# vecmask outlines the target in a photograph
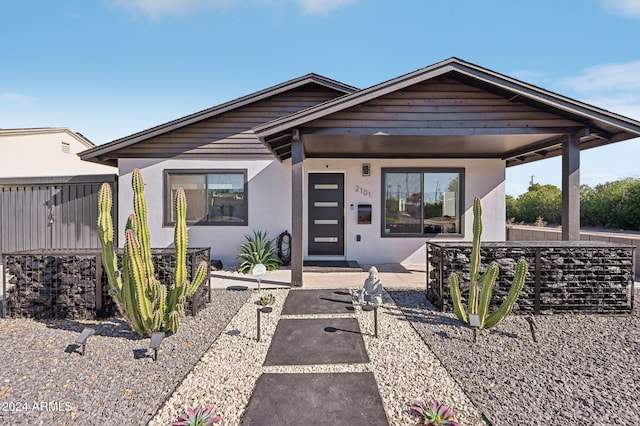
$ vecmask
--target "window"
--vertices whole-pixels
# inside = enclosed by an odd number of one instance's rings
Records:
[[[165,224],[169,225],[175,223],[174,201],[177,188],[184,188],[187,202],[187,223],[197,225],[236,225],[245,226],[248,222],[246,170],[213,170],[209,171],[179,170],[166,170],[165,175]]]
[[[411,236],[441,234],[461,234],[461,204],[464,179],[464,171],[460,169],[382,169],[383,201],[384,211],[382,229],[382,236],[407,235]]]

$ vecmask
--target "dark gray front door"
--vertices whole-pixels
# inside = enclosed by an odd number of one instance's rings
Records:
[[[309,187],[308,194],[308,255],[331,255],[344,256],[344,175],[340,173],[310,173],[308,180]]]

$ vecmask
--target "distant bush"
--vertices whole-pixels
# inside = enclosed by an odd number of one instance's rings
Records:
[[[627,178],[622,180],[600,184],[593,188],[584,188],[581,192],[581,224],[585,226],[637,230],[640,225],[640,179]]]
[[[640,230],[640,179],[628,178],[620,180],[597,185],[593,188],[586,185],[581,186],[580,192],[581,202],[581,226],[633,230]],[[535,223],[538,217],[542,217],[548,224],[557,225],[561,224],[562,200],[562,194],[560,189],[553,185],[546,185],[532,184],[527,192],[516,198],[506,195],[506,221],[512,220],[516,222]]]
[[[553,185],[544,185],[534,184],[529,187],[529,191],[521,195],[516,199],[510,196],[511,200],[507,200],[507,219],[514,218],[516,222],[534,223],[539,217],[543,217],[546,222],[553,224],[558,224],[561,222],[562,202],[562,197],[561,190],[557,187]]]

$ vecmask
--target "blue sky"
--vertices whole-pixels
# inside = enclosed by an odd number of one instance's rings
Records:
[[[640,120],[640,0],[544,0],[530,1],[496,0],[399,1],[363,0],[26,0],[3,2],[0,15],[0,128],[41,127],[67,127],[84,135],[98,145],[311,72],[363,88],[454,56],[555,92]],[[624,177],[640,177],[640,139],[582,152],[582,182],[591,186]],[[560,185],[560,160],[556,158],[507,169],[507,194],[516,195],[526,191],[531,174],[537,183]]]

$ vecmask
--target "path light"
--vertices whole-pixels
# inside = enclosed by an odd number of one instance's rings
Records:
[[[261,314],[264,313],[269,313],[273,311],[272,307],[270,307],[264,306],[266,307],[258,308],[257,311],[257,341],[260,342],[261,340]]]
[[[476,343],[477,336],[477,332],[480,327],[481,324],[479,315],[475,314],[470,314],[469,312],[468,316],[469,322],[469,326],[473,328],[473,342]]]
[[[266,266],[260,263],[253,266],[252,273],[253,277],[257,280],[258,286],[258,290],[260,290],[260,284],[262,279],[266,276],[267,270]]]
[[[374,334],[375,338],[378,338],[378,310],[380,305],[376,303],[370,304],[368,301],[367,304],[362,306],[362,310],[365,311],[369,311],[373,310],[374,312]]]

